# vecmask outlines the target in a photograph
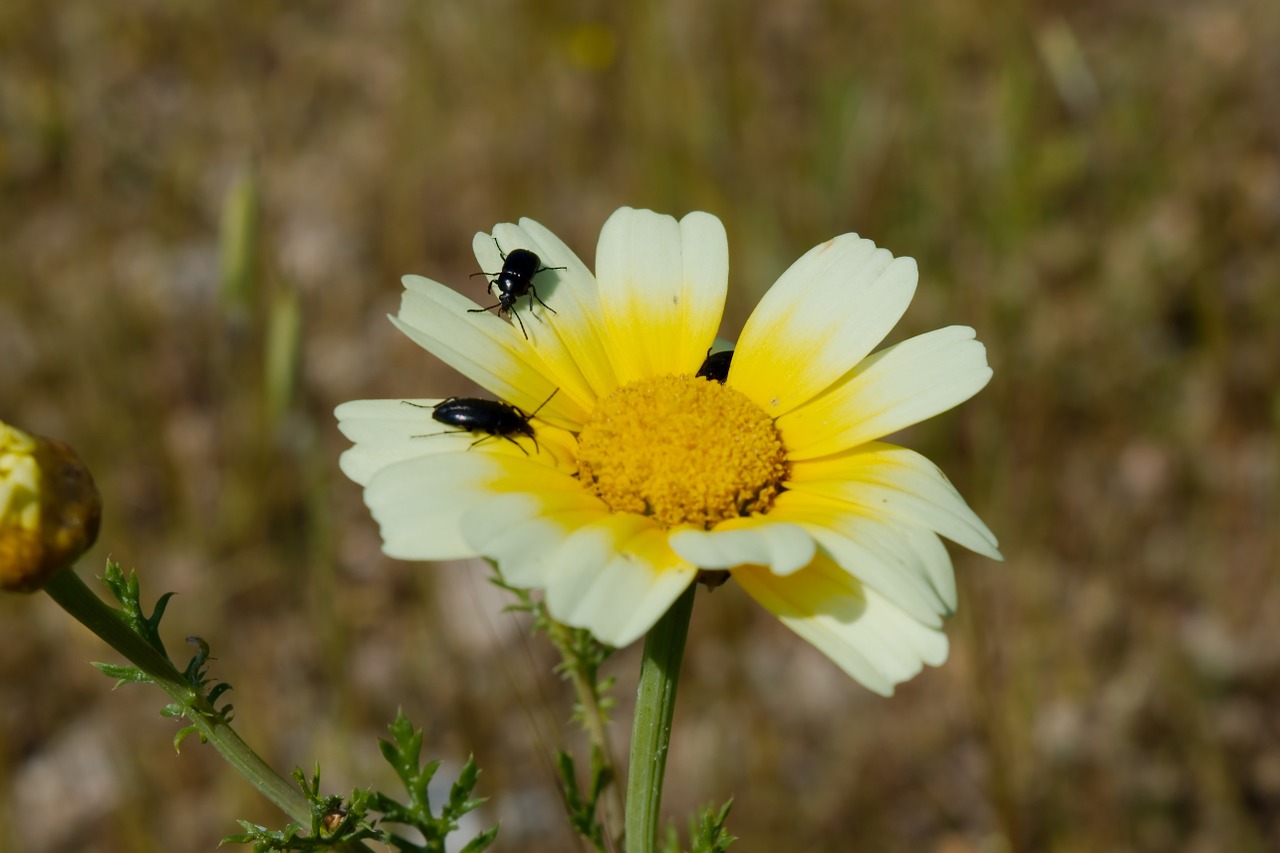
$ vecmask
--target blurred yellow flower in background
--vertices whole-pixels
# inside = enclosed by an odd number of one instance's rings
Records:
[[[949,326],[871,354],[907,309],[917,285],[916,265],[850,233],[821,244],[796,261],[766,294],[744,327],[722,382],[696,376],[717,336],[728,286],[728,247],[723,225],[708,213],[692,213],[682,219],[623,207],[601,229],[595,276],[567,246],[537,222],[504,223],[473,241],[482,270],[497,270],[515,249],[533,251],[542,264],[535,278],[538,300],[519,298],[523,332],[440,283],[409,275],[396,326],[424,348],[529,416],[535,443],[516,433],[480,439],[427,415],[440,400],[372,400],[343,403],[336,412],[343,433],[356,444],[341,457],[342,471],[362,486],[389,555],[404,559],[490,558],[513,586],[544,590],[550,614],[617,647],[641,637],[704,570],[727,570],[749,595],[869,689],[887,695],[926,664],[941,664],[949,648],[941,624],[957,603],[952,564],[939,536],[998,560],[997,541],[935,465],[916,453],[877,439],[960,404],[985,386],[992,373],[971,328]]]
[[[29,434],[0,421],[0,590],[29,592],[39,589],[50,577],[68,566],[96,540],[101,510],[98,494],[88,470],[69,447],[59,442]]]

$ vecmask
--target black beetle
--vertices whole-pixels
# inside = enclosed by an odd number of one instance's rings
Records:
[[[724,384],[729,372],[734,350],[726,350],[712,354],[709,350],[706,358],[695,376]]]
[[[537,274],[549,270],[563,270],[567,267],[544,267],[538,255],[528,249],[515,249],[508,254],[503,252],[495,236],[494,241],[503,260],[502,270],[497,273],[478,272],[472,275],[492,276],[487,290],[493,294],[495,286],[498,303],[485,308],[469,309],[467,313],[478,313],[497,308],[499,317],[505,314],[515,317],[526,339],[528,335],[515,308],[517,300],[528,293],[531,305],[534,298],[546,309],[556,314],[537,294],[532,280]]]
[[[449,397],[433,406],[432,418],[440,423],[469,432],[484,434],[469,446],[473,447],[495,436],[509,441],[528,455],[526,450],[512,436],[522,435],[531,438],[540,453],[540,448],[530,421],[550,400],[560,389],[556,389],[531,413],[526,413],[518,407],[501,401],[478,398]],[[403,402],[421,408],[427,408],[415,403]]]

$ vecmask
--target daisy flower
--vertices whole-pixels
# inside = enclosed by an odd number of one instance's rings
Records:
[[[728,254],[725,230],[717,217],[699,212],[676,218],[623,207],[601,229],[594,274],[559,238],[530,218],[476,235],[473,246],[481,269],[493,273],[516,248],[534,252],[542,265],[530,281],[539,299],[520,298],[515,307],[524,330],[438,282],[408,275],[396,327],[438,358],[520,411],[513,416],[531,432],[469,433],[432,418],[435,399],[354,401],[336,408],[340,428],[355,445],[341,457],[342,470],[361,486],[390,556],[414,561],[488,557],[514,586],[543,590],[550,615],[618,647],[642,637],[697,578],[700,570],[726,571],[751,597],[870,690],[890,696],[894,685],[945,659],[949,647],[941,625],[957,604],[952,564],[940,537],[998,560],[997,541],[938,468],[921,455],[879,439],[958,405],[985,386],[992,373],[970,327],[946,327],[872,353],[904,313],[916,288],[917,266],[852,233],[836,237],[804,254],[767,292],[741,331],[723,383],[696,376],[717,337],[727,292]]]

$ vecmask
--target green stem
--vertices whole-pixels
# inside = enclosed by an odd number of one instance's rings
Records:
[[[166,657],[128,627],[120,611],[108,606],[83,583],[72,568],[59,573],[46,584],[45,590],[57,604],[145,673],[176,702],[192,710],[186,717],[204,739],[218,750],[228,763],[293,820],[304,827],[311,826],[311,810],[308,800],[293,784],[279,775],[257,755],[219,715],[202,692],[193,688]]]
[[[692,584],[649,632],[645,639],[633,728],[627,791],[625,833],[627,853],[654,853],[657,848],[661,794],[680,669],[697,585]]]

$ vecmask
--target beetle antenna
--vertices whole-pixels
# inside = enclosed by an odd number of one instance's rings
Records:
[[[531,419],[536,416],[547,403],[557,394],[560,389],[559,386],[551,392],[551,393],[528,417]]]
[[[515,318],[521,329],[522,333],[527,340],[529,339],[527,332],[519,315],[518,311],[508,310],[507,313]]]

